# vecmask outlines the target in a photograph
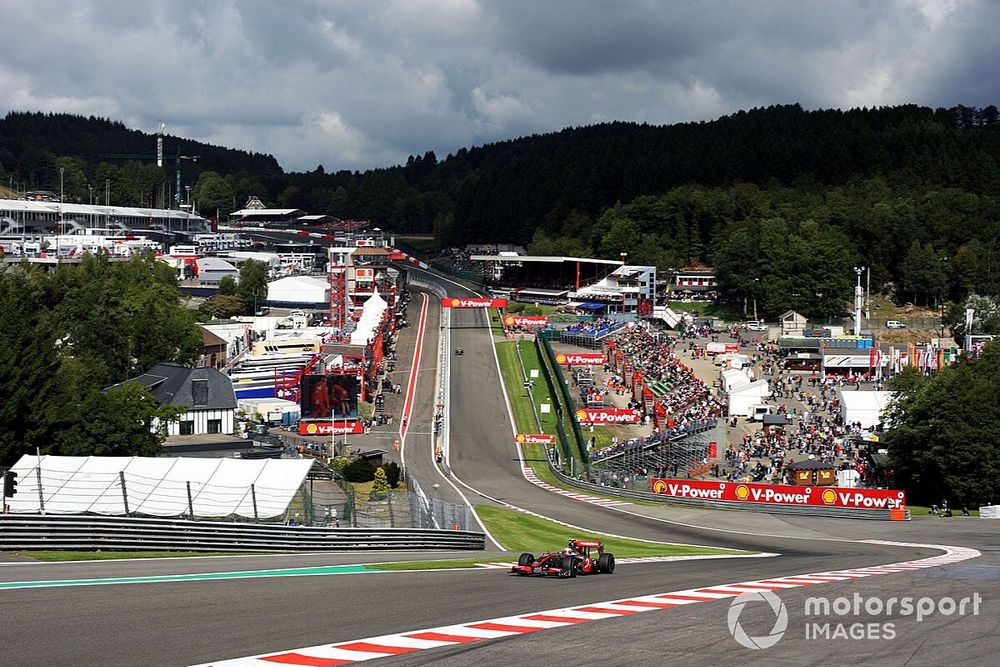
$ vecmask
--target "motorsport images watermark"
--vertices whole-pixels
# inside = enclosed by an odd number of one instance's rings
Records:
[[[807,597],[804,603],[805,639],[890,640],[896,638],[896,620],[913,618],[919,623],[932,616],[978,616],[983,598],[979,593],[957,599],[947,596],[938,598],[905,596],[896,596],[885,598],[874,596],[865,597],[856,592],[850,597]],[[733,599],[728,611],[727,620],[730,633],[739,644],[750,649],[767,649],[778,643],[786,633],[789,619],[788,611],[783,601],[773,591],[746,592]],[[771,610],[774,619],[769,631],[764,627],[746,629],[741,618],[746,607],[765,607]],[[764,625],[771,623],[769,616]]]

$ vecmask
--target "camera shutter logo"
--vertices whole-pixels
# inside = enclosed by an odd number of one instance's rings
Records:
[[[773,646],[781,639],[787,628],[788,622],[788,614],[785,606],[779,597],[771,591],[756,591],[741,594],[733,600],[729,609],[727,618],[729,631],[735,640],[744,647],[755,650],[769,648]],[[745,607],[752,602],[766,602],[775,614],[775,622],[769,633],[761,636],[749,636],[740,623],[740,617]]]

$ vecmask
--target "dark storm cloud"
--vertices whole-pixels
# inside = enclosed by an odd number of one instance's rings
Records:
[[[463,146],[569,126],[618,119],[657,123],[709,119],[750,106],[797,102],[808,108],[867,106],[913,102],[930,105],[996,103],[1000,89],[996,72],[998,3],[985,1],[915,0],[803,2],[794,0],[573,2],[569,1],[384,0],[366,3],[320,0],[45,0],[5,4],[0,35],[6,53],[0,61],[0,113],[9,109],[58,111],[110,117],[150,132],[162,118],[170,132],[223,145],[273,153],[287,170],[361,168],[397,163],[433,148],[441,157]]]

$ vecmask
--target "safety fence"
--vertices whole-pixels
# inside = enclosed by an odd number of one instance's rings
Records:
[[[588,476],[590,475],[590,468],[587,444],[575,415],[574,405],[567,382],[563,375],[555,358],[555,354],[548,339],[536,337],[535,342],[542,368],[542,372],[549,374],[548,382],[558,387],[558,391],[552,391],[552,395],[560,397],[563,408],[562,419],[558,420],[558,426],[565,431],[568,420],[574,441],[575,449],[573,459],[579,459]]]
[[[214,522],[195,522],[183,520],[113,517],[31,515],[0,515],[0,550],[98,550],[194,551],[231,552],[393,550],[483,550],[485,537],[482,533],[458,530],[332,528]]]
[[[409,497],[409,508],[413,518],[413,525],[417,527],[449,530],[474,531],[478,528],[469,506],[441,500],[436,497],[436,489],[430,496],[426,495],[414,479]]]
[[[678,505],[708,509],[717,509],[747,511],[774,514],[877,520],[895,520],[891,510],[863,509],[832,507],[800,506],[686,498],[656,494],[651,491],[639,490],[648,480],[642,478],[635,484],[635,488],[618,488],[588,482],[568,476],[550,465],[552,471],[560,481],[569,486],[592,494],[635,499],[673,505]],[[910,510],[906,509],[903,513],[903,520],[910,520]]]

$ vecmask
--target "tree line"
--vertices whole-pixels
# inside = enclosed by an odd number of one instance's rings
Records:
[[[103,254],[84,256],[78,265],[62,265],[49,274],[25,263],[0,270],[0,396],[0,465],[10,465],[22,455],[36,452],[69,455],[157,455],[165,433],[159,427],[178,416],[177,408],[157,405],[147,388],[135,382],[104,390],[141,374],[157,362],[192,363],[203,341],[192,310],[186,309],[172,268],[150,256],[135,256],[124,262],[112,262]]]

